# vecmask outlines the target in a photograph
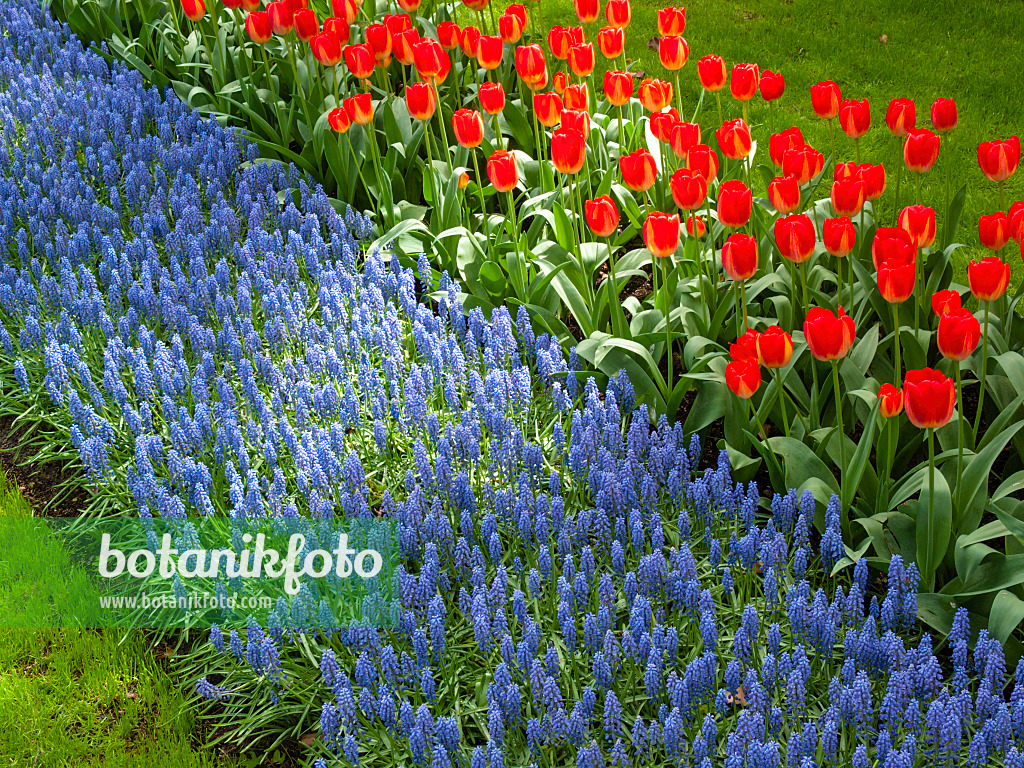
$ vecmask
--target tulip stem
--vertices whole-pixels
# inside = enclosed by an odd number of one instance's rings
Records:
[[[623,117],[622,106],[621,104],[617,106],[618,116],[618,151],[620,159],[624,154],[624,146],[625,138],[624,134]]]
[[[264,65],[264,69],[273,101],[274,109],[282,144],[287,144],[287,138],[284,134],[284,128],[282,123],[276,90],[271,72],[265,44],[261,44],[260,47]]]
[[[855,140],[855,154],[856,160],[859,166],[861,160],[860,147],[859,145],[860,139],[858,136]]]
[[[446,159],[450,174],[454,174],[454,169],[452,161],[450,146],[447,135],[446,126],[443,114],[440,97],[436,82],[431,79],[429,82],[434,92],[439,126],[443,141]]]
[[[930,524],[933,516],[934,503],[935,483],[934,479],[935,473],[934,440],[934,428],[928,428],[929,475],[929,489],[928,520]],[[930,591],[934,584],[934,570],[926,575],[924,584],[922,585]]]
[[[960,360],[954,360],[954,369],[957,392],[957,400],[958,418],[957,422],[958,432],[957,482],[957,502],[954,506],[954,510],[958,515],[962,509],[960,498],[959,500],[962,472],[964,439],[963,424],[963,399],[960,366]],[[954,531],[958,527],[954,525]]]
[[[832,161],[834,166],[837,162],[835,143],[834,119],[830,119],[829,122],[830,133]]]
[[[679,75],[679,70],[675,70],[675,87],[677,100],[680,119],[682,119],[683,111],[682,95],[681,93]]]
[[[892,306],[894,329],[895,362],[894,377],[894,385],[899,388],[902,377],[900,338],[899,305],[894,303]]]
[[[838,298],[837,303],[837,309],[842,303],[844,288],[844,284],[842,274],[842,259],[837,259],[837,280],[838,284],[837,289]]]
[[[915,200],[916,204],[921,205],[921,182],[922,176],[921,172],[916,174],[915,193]]]
[[[429,133],[429,121],[422,122],[424,133],[424,142],[426,145],[428,156],[428,162],[426,170],[429,178],[429,186],[431,197],[431,204],[439,207],[440,205],[435,184],[431,143]]]
[[[903,166],[903,161],[901,156],[896,165],[896,182],[894,200],[894,224],[898,225],[897,221],[899,213],[899,202],[902,170]],[[900,137],[896,137],[898,145],[900,143]],[[898,148],[898,153],[900,153]]]
[[[743,330],[742,332],[745,333],[749,327],[746,295],[745,288],[745,280],[740,280],[739,284],[742,306]]]
[[[711,216],[710,196],[706,195],[705,200],[707,213],[706,230],[709,246],[708,261],[704,262],[702,251],[701,260],[699,264],[699,273],[700,289],[702,304],[707,312],[708,322],[712,316],[712,312],[710,307],[704,300],[704,288],[705,266],[707,269],[707,281],[714,291],[714,281],[712,277],[715,261],[715,247],[713,231],[713,224]],[[694,213],[694,233],[696,236],[697,230],[696,217]]]
[[[720,125],[724,123],[722,108],[721,98],[720,91],[715,92],[717,102],[719,123]]]
[[[298,77],[297,65],[293,49],[289,41],[285,40],[285,46],[287,51],[290,64],[293,71],[294,83],[294,89],[302,103],[303,113],[305,117],[307,126],[311,135],[313,132],[314,124],[311,118],[308,101],[304,93]]]
[[[785,393],[783,387],[782,379],[778,368],[772,368],[772,375],[775,377],[778,394],[779,402],[782,414],[782,420],[785,437],[790,437],[790,429],[786,413],[785,398]]]
[[[839,441],[840,464],[839,469],[839,484],[842,488],[842,479],[845,467],[845,435],[843,425],[842,403],[840,387],[839,366],[839,362],[833,359],[832,363],[833,381],[835,392],[836,404],[837,434]],[[844,509],[842,518],[844,527],[848,529],[848,524],[847,517]],[[848,534],[849,530],[844,530],[844,535]]]
[[[991,302],[985,301],[985,320],[983,328],[983,338],[982,361],[980,375],[980,388],[978,400],[978,406],[973,430],[974,434],[974,444],[977,446],[984,401],[987,363],[988,349],[989,315]]]
[[[947,146],[947,150],[944,161],[945,165],[945,172],[944,207],[943,211],[944,221],[944,237],[942,243],[943,249],[952,242],[953,232],[949,230],[952,223],[949,215],[950,207],[950,178],[952,162],[948,151],[949,135],[946,133]]]
[[[671,255],[663,259],[664,263],[663,265],[665,273],[664,278],[665,308],[666,334],[666,348],[668,357],[667,380],[666,392],[670,395],[672,391],[673,365],[671,327],[671,311],[669,291],[669,260],[674,257]],[[671,418],[675,414],[669,414]]]
[[[517,262],[517,268],[523,292],[527,286],[526,277],[523,270],[525,265],[519,250],[519,230],[515,214],[514,201],[511,190],[506,191],[509,214],[509,218],[512,225],[513,244]]]
[[[619,295],[618,284],[615,269],[615,262],[611,245],[611,236],[606,239],[608,255],[609,270],[608,285],[609,322],[611,333],[615,336],[617,323],[614,314],[615,312],[621,318],[621,306],[619,302]]]
[[[488,228],[488,220],[485,201],[482,190],[482,178],[480,173],[478,161],[476,155],[475,149],[471,149],[470,153],[473,162],[475,175],[475,183],[477,184],[481,207],[481,213],[482,225],[484,230],[486,241],[490,243]]]
[[[803,307],[805,318],[809,310],[809,304],[808,291],[806,267],[806,260],[800,263],[800,268],[802,289]]]

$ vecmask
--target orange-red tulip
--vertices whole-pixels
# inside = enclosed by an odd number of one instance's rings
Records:
[[[185,16],[194,22],[200,21],[206,14],[206,8],[204,0],[181,0],[181,6]]]
[[[573,74],[582,78],[589,76],[593,72],[595,65],[595,55],[594,48],[592,43],[571,46],[568,53],[568,65]]]
[[[680,168],[673,173],[670,184],[673,200],[679,208],[690,211],[699,209],[704,206],[708,189],[706,178],[688,168]]]
[[[791,176],[776,177],[769,183],[768,192],[768,199],[779,214],[788,215],[799,207],[801,199],[800,188],[796,178]]]
[[[752,144],[750,130],[744,121],[741,118],[725,122],[716,132],[716,138],[723,154],[728,158],[734,160],[744,159],[749,155]]]
[[[525,25],[517,15],[505,13],[499,19],[499,32],[502,39],[505,43],[511,44],[515,44],[519,42],[523,35]]]
[[[811,93],[812,107],[817,116],[823,119],[833,119],[838,115],[842,97],[839,87],[834,81],[823,81],[811,86]]]
[[[730,361],[726,367],[725,379],[728,387],[732,392],[742,399],[748,399],[755,394],[761,383],[761,372],[757,359],[748,359]]]
[[[615,106],[620,106],[628,102],[633,93],[633,83],[632,78],[628,73],[619,71],[606,71],[604,77],[604,91],[606,100],[611,104]]]
[[[272,2],[267,5],[267,12],[274,35],[283,36],[292,31],[293,25],[293,11],[291,5],[284,0],[277,0],[276,2]]]
[[[445,69],[445,60],[449,57],[437,40],[428,38],[421,38],[413,47],[414,65],[421,78],[428,79],[436,76]]]
[[[453,132],[459,144],[464,147],[471,149],[481,145],[484,135],[484,124],[480,113],[473,109],[463,108],[456,111],[452,117]]]
[[[335,35],[326,31],[317,35],[310,41],[310,45],[313,55],[320,64],[326,67],[334,67],[342,61],[342,46]]]
[[[332,130],[338,133],[343,134],[349,130],[352,121],[348,114],[344,108],[333,108],[328,115],[328,123]]]
[[[918,428],[939,428],[946,425],[951,420],[956,402],[956,390],[954,381],[937,370],[927,368],[907,371],[903,388],[905,409],[909,420]]]
[[[599,237],[608,237],[616,231],[619,218],[619,212],[613,200],[609,195],[603,195],[593,200],[589,200],[584,203],[584,214],[588,225],[594,234]]]
[[[749,101],[757,94],[760,76],[758,64],[738,63],[732,67],[730,79],[730,91],[734,99],[741,101]]]
[[[688,60],[689,50],[687,41],[682,37],[662,37],[659,43],[659,55],[662,65],[667,69],[671,71],[676,71],[682,68]]]
[[[690,149],[695,146],[701,143],[701,130],[699,123],[680,122],[673,125],[670,139],[670,143],[674,153],[680,159],[685,159]]]
[[[649,118],[650,127],[652,132],[659,142],[666,143],[670,142],[673,129],[680,122],[678,112],[675,108],[671,108],[665,111],[652,113]]]
[[[319,34],[320,30],[319,22],[316,14],[313,10],[307,9],[299,9],[293,15],[293,19],[294,29],[299,40],[303,42],[309,42],[315,35]]]
[[[599,0],[574,0],[574,9],[577,17],[581,24],[588,24],[594,22],[598,17],[600,10],[600,4]]]
[[[968,358],[976,349],[981,337],[981,324],[969,310],[961,308],[951,310],[940,315],[937,334],[937,345],[941,354],[949,360],[962,361]]]
[[[556,170],[563,174],[572,175],[577,173],[581,170],[586,158],[586,138],[579,130],[563,127],[554,131],[551,141],[551,159]]]
[[[799,148],[788,150],[784,153],[782,167],[783,175],[791,175],[796,177],[800,186],[807,184],[815,177],[822,172],[824,165],[824,158],[821,152],[808,145],[804,145]]]
[[[367,79],[372,76],[376,60],[372,47],[367,44],[347,45],[344,50],[344,60],[347,68],[357,79]]]
[[[866,98],[861,101],[857,101],[848,99],[843,101],[839,109],[838,116],[841,128],[850,138],[856,139],[866,134],[870,126],[870,106]]]
[[[723,269],[730,278],[735,281],[741,281],[749,279],[756,273],[758,266],[758,260],[757,241],[753,236],[741,233],[732,233],[724,244],[721,254]]]
[[[476,60],[481,33],[476,27],[468,26],[462,29],[460,36],[460,45],[461,49],[465,55]]]
[[[686,163],[688,168],[704,177],[709,185],[717,176],[719,165],[718,157],[712,148],[704,144],[697,144],[689,149],[686,158]]]
[[[658,10],[656,17],[659,33],[663,37],[674,37],[682,35],[685,31],[686,19],[686,11],[684,7],[667,7]]]
[[[900,227],[880,227],[876,231],[872,244],[872,261],[876,272],[884,261],[914,261],[916,257],[916,250],[913,240],[907,232]]]
[[[767,70],[761,74],[760,83],[760,92],[762,97],[765,101],[770,102],[779,99],[783,94],[785,90],[785,80],[782,74]]]
[[[856,232],[852,221],[846,216],[834,218],[828,218],[823,223],[822,242],[827,252],[836,257],[843,258],[847,256],[852,252],[856,239]]]
[[[890,101],[886,115],[886,123],[889,129],[896,137],[904,138],[908,132],[916,127],[916,108],[913,100],[906,98],[895,98]]]
[[[445,50],[454,50],[460,47],[461,31],[460,27],[454,22],[449,20],[438,23],[437,30],[438,40]]]
[[[706,233],[707,229],[703,218],[695,215],[691,215],[686,219],[685,226],[688,236],[702,238]]]
[[[835,315],[830,310],[820,307],[813,307],[809,311],[803,325],[805,340],[812,355],[819,361],[832,361],[844,358],[851,348],[855,339],[856,330],[854,320],[846,314],[841,305]]]
[[[978,163],[983,173],[990,181],[1003,182],[1015,173],[1019,165],[1021,153],[1020,138],[1015,136],[1007,140],[983,142],[979,144],[978,153]]]
[[[646,246],[653,256],[660,258],[671,256],[678,248],[680,237],[680,218],[678,214],[669,214],[664,212],[656,211],[648,215],[642,227],[643,238]]]
[[[505,150],[496,150],[489,158],[487,164],[487,175],[495,189],[499,192],[507,192],[515,188],[518,182],[518,169],[515,156],[512,152]]]
[[[698,76],[703,88],[709,92],[716,92],[721,90],[726,85],[726,66],[724,61],[721,57],[714,55],[707,55],[698,60]]]
[[[905,302],[913,294],[916,277],[916,268],[913,260],[894,259],[882,261],[877,273],[877,282],[880,293],[889,304],[899,304]]]
[[[784,156],[787,151],[802,148],[806,144],[802,133],[799,128],[793,127],[784,131],[771,134],[769,141],[769,154],[773,164],[780,168],[783,166]]]
[[[903,391],[890,383],[881,385],[877,398],[880,402],[879,411],[884,418],[892,418],[899,415],[903,411],[904,403],[904,398]]]
[[[477,42],[476,58],[480,66],[486,70],[490,71],[499,67],[503,59],[504,45],[502,40],[499,36],[493,35],[485,35],[481,34]]]
[[[506,98],[503,86],[499,83],[495,82],[483,82],[479,88],[478,95],[482,110],[486,113],[492,115],[502,112],[506,103]]]
[[[921,205],[912,205],[903,209],[898,216],[898,225],[908,233],[917,248],[924,248],[929,247],[933,244],[936,234],[936,221],[934,209]]]
[[[586,82],[567,86],[563,95],[565,108],[577,110],[589,111],[589,92]]]
[[[921,173],[929,171],[934,165],[938,157],[940,146],[939,136],[927,129],[911,129],[904,138],[903,154],[905,165],[909,171]]]
[[[361,125],[366,125],[373,121],[374,113],[374,107],[370,93],[360,93],[344,99],[344,107],[352,122]]]
[[[732,228],[738,228],[744,226],[749,222],[752,211],[752,192],[742,181],[734,179],[724,182],[719,186],[717,200],[717,209],[719,222],[724,226]]]
[[[657,175],[657,167],[653,156],[646,148],[641,148],[633,152],[619,157],[620,172],[625,186],[634,191],[644,192],[653,185]]]
[[[814,225],[810,217],[804,214],[794,214],[776,220],[774,224],[774,236],[781,255],[788,260],[798,264],[807,261],[814,252],[816,237]]]
[[[257,44],[263,44],[269,41],[272,36],[272,29],[270,25],[269,18],[266,12],[255,11],[248,14],[245,21],[245,29],[250,39]]]
[[[564,104],[562,98],[554,91],[534,94],[533,101],[534,109],[536,113],[538,121],[546,127],[553,127],[559,123]]]
[[[935,313],[940,316],[949,311],[956,309],[960,309],[962,305],[960,293],[950,289],[946,289],[936,292],[931,299],[931,305]]]
[[[631,16],[630,0],[606,0],[606,18],[609,25],[615,28],[624,28],[629,25]]]
[[[945,133],[954,129],[958,122],[958,115],[957,106],[954,100],[949,98],[939,97],[933,104],[930,111],[931,120],[934,130],[939,133]]]
[[[1009,219],[1005,213],[1000,211],[993,214],[981,216],[979,220],[979,237],[984,247],[993,251],[999,251],[1007,244],[1010,238],[1010,224]]]
[[[865,184],[859,177],[842,179],[834,182],[831,189],[831,200],[832,206],[837,216],[854,216],[860,213],[863,207],[865,199]]]
[[[672,84],[658,79],[646,78],[641,83],[638,89],[638,97],[644,107],[650,112],[659,112],[670,103],[672,98]]]
[[[968,271],[969,285],[972,293],[979,301],[994,301],[1000,298],[1005,292],[1009,282],[1011,271],[1010,266],[995,256],[987,256],[979,261],[968,263]]]
[[[603,27],[599,30],[598,37],[598,45],[603,56],[608,59],[616,59],[622,55],[624,48],[624,29],[612,27]]]
[[[790,362],[794,349],[793,341],[789,333],[777,325],[773,325],[757,336],[755,341],[758,359],[761,364],[770,369],[780,369],[784,367]]]

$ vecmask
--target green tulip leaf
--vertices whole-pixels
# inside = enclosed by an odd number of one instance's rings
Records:
[[[916,504],[916,532],[917,554],[916,561],[921,574],[922,585],[930,589],[937,569],[945,555],[952,532],[952,499],[947,482],[941,471],[936,470],[929,479],[929,473],[925,473],[920,496]]]

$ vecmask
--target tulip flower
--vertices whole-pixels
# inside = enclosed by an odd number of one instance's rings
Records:
[[[415,61],[414,46],[418,44],[421,39],[417,30],[411,28],[402,30],[396,33],[392,32],[392,51],[395,57],[402,65],[406,66],[413,65]]]
[[[567,86],[563,95],[564,105],[566,109],[589,111],[589,92],[586,82]]]
[[[399,6],[406,14],[411,14],[418,10],[421,4],[421,0],[397,0]]]
[[[599,0],[574,0],[574,9],[577,17],[581,24],[588,24],[594,22],[598,17],[600,10],[600,4]]]
[[[1015,136],[1008,140],[983,142],[979,144],[978,153],[978,163],[984,175],[991,181],[1002,183],[1016,172],[1019,165],[1021,152],[1019,137]]]
[[[505,10],[505,15],[515,16],[521,23],[524,28],[528,25],[529,18],[525,5],[518,3],[512,3]]]
[[[719,221],[723,226],[733,228],[743,227],[749,222],[752,211],[752,191],[741,181],[734,179],[721,184],[718,191],[717,204],[717,209]]]
[[[1008,214],[1010,238],[1019,245],[1024,245],[1024,201],[1016,201],[1010,208]]]
[[[973,295],[981,301],[986,301],[990,302],[998,299],[1005,293],[1011,274],[1010,266],[995,256],[988,256],[977,262],[969,262],[968,267],[968,275],[970,288]]]
[[[627,72],[613,71],[606,71],[604,77],[604,91],[606,100],[611,104],[615,106],[620,106],[628,102],[633,93],[633,85],[632,78]]]
[[[245,29],[250,39],[255,43],[260,45],[264,44],[270,40],[273,33],[270,25],[269,18],[266,12],[255,11],[248,14],[245,21]]]
[[[888,260],[896,260],[907,261],[916,259],[916,250],[913,239],[905,230],[899,227],[880,227],[876,231],[872,246],[872,259],[876,272],[880,267],[882,262]]]
[[[889,419],[899,415],[903,411],[904,405],[904,398],[903,391],[892,384],[886,383],[880,387],[877,398],[880,402],[879,411],[884,418]]]
[[[499,67],[503,59],[503,42],[500,36],[481,34],[477,42],[476,54],[476,58],[480,66],[486,70],[491,71]],[[523,77],[522,70],[519,77]]]
[[[482,36],[480,30],[472,26],[467,26],[461,31],[460,38],[460,47],[464,54],[472,59],[476,59],[478,50],[480,37]]]
[[[644,107],[650,112],[658,112],[665,108],[671,101],[672,95],[672,84],[658,79],[646,78],[641,83],[638,89],[638,97]]]
[[[331,0],[333,16],[343,18],[348,25],[354,24],[358,10],[355,0]]]
[[[575,45],[570,48],[568,54],[568,64],[571,71],[578,77],[584,78],[588,76],[593,72],[595,65],[595,57],[594,48],[592,42],[587,44]]]
[[[822,243],[828,253],[838,258],[845,258],[853,249],[856,238],[856,232],[852,221],[846,216],[826,219],[823,223]]]
[[[734,160],[740,160],[745,158],[750,154],[752,143],[750,131],[743,119],[737,119],[724,123],[716,132],[716,137],[723,154],[728,158]]]
[[[908,419],[918,428],[936,429],[946,425],[951,419],[956,399],[953,381],[937,370],[926,368],[908,371],[904,383],[904,401]]]
[[[774,236],[781,255],[793,263],[802,264],[808,260],[813,253],[816,241],[814,225],[810,217],[804,214],[794,214],[776,220],[774,224]]]
[[[371,95],[368,93],[360,93],[353,96],[346,98],[344,102],[344,108],[353,122],[360,125],[366,125],[372,122],[374,115],[374,109]]]
[[[866,200],[871,201],[877,200],[884,193],[886,186],[886,175],[884,166],[882,164],[874,165],[870,163],[863,163],[858,166],[861,178],[865,184],[865,196]]]
[[[673,200],[680,209],[691,211],[696,210],[703,206],[707,196],[708,185],[705,178],[691,169],[687,168],[680,168],[673,173],[670,184]]]
[[[505,13],[499,19],[499,34],[504,42],[510,44],[515,44],[519,42],[522,37],[525,27],[523,22],[517,15]]]
[[[687,41],[682,37],[662,37],[659,43],[659,55],[662,65],[667,69],[671,71],[676,71],[682,68],[686,63],[688,59],[689,50]]]
[[[730,91],[734,99],[743,102],[751,100],[757,93],[760,78],[758,64],[738,63],[732,67],[730,79]]]
[[[913,100],[906,98],[895,98],[890,101],[886,114],[886,123],[890,131],[898,138],[904,138],[910,130],[914,129],[916,125],[916,109]]]
[[[838,162],[834,165],[833,176],[834,181],[838,181],[850,179],[859,179],[861,175],[859,165],[855,162]]]
[[[206,14],[206,8],[204,0],[181,0],[181,7],[186,17],[193,22],[199,22]]]
[[[761,333],[754,329],[747,329],[737,337],[736,341],[729,344],[729,352],[731,360],[750,360],[759,361],[757,350],[757,340]]]
[[[686,231],[689,237],[703,238],[707,231],[707,228],[703,218],[695,215],[691,215],[686,219],[685,226]]]
[[[968,358],[975,350],[980,342],[981,334],[981,324],[969,310],[962,308],[948,310],[940,316],[938,325],[937,342],[940,353],[949,360],[962,361]]]
[[[670,144],[675,155],[680,159],[685,159],[690,149],[695,146],[701,143],[701,131],[699,123],[681,122],[673,125],[670,140]]]
[[[821,152],[808,145],[804,145],[796,149],[787,150],[783,156],[782,169],[784,175],[796,177],[800,186],[804,186],[821,173],[824,166],[824,158]]]
[[[634,191],[645,192],[653,186],[657,173],[657,167],[653,156],[646,148],[641,148],[633,152],[619,157],[620,172],[625,186]]]
[[[833,183],[830,194],[832,206],[837,216],[854,216],[862,211],[865,199],[865,183],[858,177],[838,180]]]
[[[877,281],[879,290],[885,300],[891,304],[901,304],[911,297],[914,290],[916,274],[916,264],[911,260],[894,259],[883,261],[877,272]]]
[[[327,68],[331,68],[342,62],[342,47],[335,35],[328,32],[322,32],[314,37],[310,42],[311,50],[315,59],[322,65]]]
[[[792,339],[789,333],[776,324],[768,328],[756,337],[756,344],[757,356],[760,364],[770,369],[779,369],[785,367],[791,360],[794,348]]]
[[[404,31],[412,29],[412,24],[408,15],[402,14],[386,14],[382,22],[390,32],[393,37]]]
[[[589,136],[591,126],[589,113],[585,111],[565,109],[561,111],[561,127],[577,130],[585,137]]]
[[[534,108],[538,121],[546,127],[551,128],[558,124],[560,120],[561,113],[564,107],[563,99],[554,91],[534,94],[533,101]]]
[[[428,82],[419,82],[408,85],[405,89],[404,97],[409,114],[414,119],[425,122],[431,118],[436,110],[437,103],[433,87]]]
[[[658,10],[656,17],[659,33],[663,37],[674,37],[681,36],[685,30],[686,20],[686,11],[684,7],[667,7]]]
[[[823,81],[811,86],[812,109],[819,118],[832,121],[838,115],[842,99],[841,92],[837,84],[833,81]]]
[[[293,15],[293,22],[296,35],[300,41],[307,43],[316,35],[320,32],[319,22],[316,14],[313,10],[307,9],[299,9]]]
[[[900,227],[909,234],[916,248],[920,249],[932,246],[936,236],[936,221],[934,209],[921,205],[913,205],[905,208],[900,212],[897,222]]]
[[[586,158],[586,140],[583,134],[578,130],[569,128],[560,128],[552,133],[551,146],[551,156],[554,167],[562,174],[573,175],[581,170]]]
[[[836,400],[837,430],[840,443],[840,468],[845,467],[845,437],[842,424],[842,411],[837,361],[846,356],[851,348],[855,339],[856,328],[853,319],[846,314],[841,305],[835,315],[830,310],[820,307],[810,308],[803,324],[804,337],[810,351],[815,360],[833,362],[833,376]]]
[[[675,125],[679,124],[679,115],[675,108],[671,108],[665,111],[652,113],[649,118],[649,124],[652,132],[659,142],[666,143],[670,142],[673,129]]]
[[[606,18],[609,25],[615,28],[623,29],[629,25],[631,16],[630,0],[606,0]]]
[[[485,82],[480,85],[478,96],[480,102],[482,111],[491,115],[496,115],[500,113],[504,110],[506,102],[506,98],[503,86],[499,83],[495,82]]]
[[[456,111],[452,117],[453,132],[459,144],[464,147],[471,149],[475,148],[481,144],[484,136],[484,124],[480,113],[471,109],[463,108]]]
[[[785,81],[782,74],[767,70],[761,74],[760,83],[760,92],[763,99],[767,102],[771,102],[777,100],[784,94],[785,88]]]
[[[707,92],[716,93],[725,87],[727,75],[725,62],[721,57],[714,55],[706,55],[699,60],[698,65],[698,76],[702,86]]]
[[[734,233],[726,240],[722,250],[722,263],[724,271],[733,280],[738,282],[748,280],[756,273],[758,266],[757,240],[748,234]]]
[[[784,156],[787,151],[801,148],[805,146],[804,138],[801,131],[796,126],[785,131],[771,134],[769,141],[769,154],[773,164],[782,169],[784,160]]]
[[[616,59],[623,54],[624,46],[624,30],[620,28],[610,27],[603,27],[599,30],[598,37],[598,46],[603,56],[608,59]]]
[[[589,227],[597,237],[609,237],[617,230],[619,216],[619,212],[612,198],[608,195],[603,195],[595,199],[586,201],[584,205],[585,218]]]
[[[961,308],[961,298],[959,293],[950,289],[935,292],[931,299],[931,304],[934,312],[941,317],[944,313]]]
[[[742,359],[729,362],[726,367],[725,380],[729,389],[740,398],[746,400],[753,396],[760,386],[762,378],[759,365],[756,359]]]
[[[444,68],[444,62],[447,58],[447,54],[438,42],[430,38],[421,38],[412,48],[415,68],[420,77],[425,80],[437,76]]]
[[[838,116],[841,128],[850,138],[857,139],[866,134],[870,126],[870,107],[867,99],[857,101],[848,99],[843,101],[839,109]]]
[[[904,163],[908,170],[917,173],[923,173],[929,171],[934,165],[939,154],[940,140],[936,134],[926,129],[911,129],[904,139],[904,147],[903,151]]]
[[[1010,221],[1005,213],[999,211],[993,214],[980,216],[978,227],[980,240],[983,246],[991,251],[999,251],[1007,244],[1010,238]]]
[[[710,184],[717,176],[719,165],[717,154],[708,145],[702,144],[697,144],[689,149],[687,153],[686,160],[687,167],[695,172],[700,174]]]
[[[778,213],[784,216],[793,212],[800,206],[801,196],[799,185],[796,178],[791,176],[773,178],[768,187],[768,198],[772,205]]]
[[[671,256],[678,248],[680,236],[680,218],[678,214],[670,214],[658,211],[653,211],[647,217],[642,228],[642,234],[646,246],[653,256],[660,258]]]
[[[953,130],[956,126],[958,122],[958,118],[957,105],[953,99],[940,97],[932,104],[930,112],[931,120],[934,130],[938,133],[945,133]]]
[[[449,51],[454,50],[460,47],[461,31],[460,27],[454,21],[445,21],[439,22],[436,29],[439,42],[444,49]]]
[[[376,60],[372,47],[367,44],[347,45],[344,50],[344,59],[346,68],[358,79],[366,80],[372,76]]]
[[[328,115],[328,122],[331,129],[337,133],[342,134],[346,133],[350,128],[352,121],[348,114],[344,108],[333,108]]]
[[[517,185],[519,177],[515,156],[512,152],[505,150],[496,150],[489,158],[486,166],[488,177],[493,187],[500,193],[509,192]]]
[[[267,4],[267,12],[274,34],[281,36],[287,35],[293,29],[293,11],[289,3],[281,0]]]
[[[552,76],[552,88],[560,95],[564,95],[565,89],[569,86],[570,82],[569,76],[567,73],[560,71],[556,71]]]

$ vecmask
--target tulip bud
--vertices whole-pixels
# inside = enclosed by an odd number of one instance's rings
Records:
[[[678,248],[680,237],[680,219],[678,214],[672,214],[656,211],[649,214],[642,227],[642,233],[645,244],[653,256],[660,258],[671,256]]]
[[[799,207],[801,199],[800,189],[796,178],[791,176],[775,177],[770,183],[768,189],[768,196],[769,200],[778,213],[782,215],[788,215]]]
[[[553,166],[562,174],[572,175],[580,172],[586,157],[586,137],[578,130],[564,127],[554,131],[551,141],[551,157]]]
[[[707,229],[703,218],[695,215],[691,215],[686,219],[685,226],[688,237],[693,237],[702,238],[706,234]]]
[[[730,90],[734,99],[741,101],[749,101],[756,95],[759,83],[759,68],[757,64],[741,63],[733,66],[730,79]]]
[[[698,63],[698,76],[703,88],[709,92],[716,92],[724,88],[726,81],[726,68],[724,60],[720,57],[715,55],[707,55],[700,59]]]
[[[922,173],[929,171],[934,165],[938,157],[940,146],[940,140],[937,135],[926,129],[911,129],[904,139],[903,157],[907,169],[913,172]]]
[[[785,81],[782,74],[767,70],[761,75],[760,82],[760,92],[762,97],[767,103],[778,99],[784,94],[785,88]]]
[[[826,219],[823,223],[822,242],[827,252],[833,256],[841,258],[848,256],[853,249],[856,239],[856,232],[852,222],[847,216]]]
[[[725,378],[728,388],[741,399],[748,399],[754,395],[759,387],[762,379],[759,365],[756,359],[742,359],[732,361],[727,364]]]
[[[958,122],[958,113],[956,104],[953,99],[940,97],[936,99],[931,108],[930,115],[934,130],[939,133],[945,133],[953,130],[956,126]]]
[[[979,321],[969,310],[961,308],[951,310],[940,315],[937,334],[937,345],[941,354],[949,360],[962,361],[968,358],[976,349],[981,337],[981,327]]]
[[[994,301],[1000,298],[1005,292],[1009,282],[1011,271],[1010,266],[995,256],[988,256],[977,262],[968,262],[968,269],[969,286],[973,295],[980,301]]]
[[[471,109],[463,108],[456,111],[452,117],[453,132],[459,144],[464,147],[471,149],[481,145],[484,135],[484,124],[480,113]]]
[[[811,92],[812,108],[818,117],[828,120],[834,119],[838,114],[842,98],[840,89],[834,81],[823,81],[811,86]]]
[[[896,388],[893,384],[887,383],[880,387],[877,399],[880,401],[879,411],[884,418],[892,418],[899,415],[903,411],[904,401],[903,390]]]
[[[979,144],[978,153],[979,166],[984,174],[990,181],[1003,182],[1015,173],[1019,165],[1021,153],[1020,138],[1015,136],[1008,140],[983,142]]]
[[[670,184],[673,200],[679,208],[690,211],[699,209],[704,205],[707,195],[708,188],[706,178],[688,168],[680,168],[673,173]]]
[[[502,84],[495,82],[483,82],[479,88],[478,95],[482,111],[488,114],[493,115],[501,113],[504,109],[506,102],[506,97]]]
[[[612,198],[608,195],[603,195],[593,200],[589,200],[584,203],[584,213],[588,226],[597,237],[609,237],[617,230],[619,216],[619,212]]]
[[[916,127],[916,108],[913,100],[906,98],[893,98],[889,104],[886,115],[886,122],[890,131],[898,138],[904,138],[908,132]]]
[[[623,54],[624,46],[624,30],[620,28],[610,27],[603,27],[599,30],[598,37],[598,44],[603,56],[608,59],[616,59]]]
[[[794,348],[791,335],[777,325],[773,325],[757,336],[755,342],[759,363],[770,369],[780,369],[786,366],[791,360]]]
[[[847,99],[842,102],[838,115],[841,128],[850,138],[856,139],[866,134],[870,126],[870,108],[868,100],[856,101]]]
[[[804,214],[794,214],[776,220],[774,226],[774,232],[776,243],[782,256],[790,261],[798,264],[807,261],[813,253],[816,241],[815,229],[810,217]]]
[[[518,169],[515,156],[512,152],[505,150],[496,150],[489,158],[487,164],[487,174],[494,188],[499,192],[508,192],[515,188],[518,182]]]
[[[917,249],[929,247],[933,244],[936,234],[936,222],[934,209],[921,205],[912,205],[903,209],[898,216],[898,225],[908,233]]]
[[[186,17],[195,22],[200,21],[206,14],[206,8],[204,0],[181,0],[181,6]]]
[[[757,240],[752,236],[740,233],[732,233],[722,247],[722,268],[733,281],[743,281],[755,276],[758,266]]]
[[[944,426],[951,420],[956,401],[956,390],[953,380],[936,370],[926,368],[908,371],[905,377],[903,390],[905,407],[908,418],[915,427],[935,429]]]
[[[351,125],[351,119],[344,108],[336,108],[331,110],[328,116],[328,123],[332,130],[340,134],[346,133]]]
[[[1000,211],[993,214],[981,216],[979,220],[979,237],[984,247],[993,251],[999,251],[1006,245],[1010,238],[1010,227],[1009,220],[1005,213]]]

